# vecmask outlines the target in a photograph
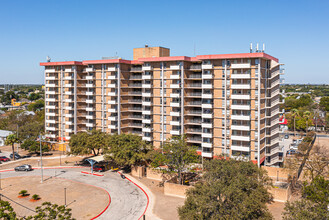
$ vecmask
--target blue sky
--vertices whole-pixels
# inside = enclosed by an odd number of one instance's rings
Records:
[[[329,83],[328,71],[329,31],[329,1],[323,0],[277,0],[273,1],[267,0],[192,1],[160,1],[152,0],[148,1],[72,0],[41,1],[35,0],[8,1],[0,0],[0,83],[43,83],[44,77],[43,68],[39,66],[39,62],[45,61],[48,54],[54,61],[100,59],[101,57],[118,55],[127,59],[132,59],[132,49],[147,44],[151,46],[163,46],[171,48],[171,55],[182,55],[193,56],[195,46],[197,55],[208,54],[237,53],[248,52],[250,42],[266,44],[266,52],[280,59],[281,62],[286,64],[286,73],[284,77],[287,83]]]

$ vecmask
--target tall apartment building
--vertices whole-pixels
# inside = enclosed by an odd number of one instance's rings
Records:
[[[282,151],[279,145],[279,107],[280,65],[277,59],[263,52],[231,54],[202,55],[194,57],[178,56],[170,56],[169,49],[161,47],[134,48],[134,60],[114,59],[55,62],[45,62],[39,64],[45,67],[46,105],[46,133],[51,142],[68,142],[71,134],[92,129],[98,129],[110,133],[132,133],[142,136],[143,140],[150,142],[156,148],[160,148],[164,142],[172,136],[185,134],[189,144],[197,146],[199,154],[206,158],[211,158],[224,154],[231,157],[246,158],[258,164],[273,165],[279,165],[282,160]]]

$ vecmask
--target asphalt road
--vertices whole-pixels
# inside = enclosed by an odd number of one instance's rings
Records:
[[[86,174],[82,174],[81,171],[90,171],[89,169],[83,168],[67,168],[63,169],[43,169],[44,176],[55,176],[88,184],[100,187],[108,191],[111,197],[111,203],[108,209],[97,219],[112,220],[123,220],[121,219],[130,220],[137,220],[143,213],[146,207],[147,201],[146,195],[137,187],[132,183],[125,179],[122,179],[118,173],[109,171],[104,173],[104,177],[98,176],[93,176]],[[20,176],[32,176],[41,175],[41,170],[34,170],[29,172],[13,172],[15,171],[3,172],[1,174],[1,178],[4,178]]]

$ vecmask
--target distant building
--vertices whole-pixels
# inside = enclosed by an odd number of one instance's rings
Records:
[[[13,132],[5,130],[0,130],[0,146],[5,146],[5,141],[8,135],[9,136],[11,134],[13,134]]]

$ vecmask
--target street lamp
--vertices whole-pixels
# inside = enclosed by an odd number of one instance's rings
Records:
[[[64,194],[65,206],[66,208],[66,188],[64,188]]]

